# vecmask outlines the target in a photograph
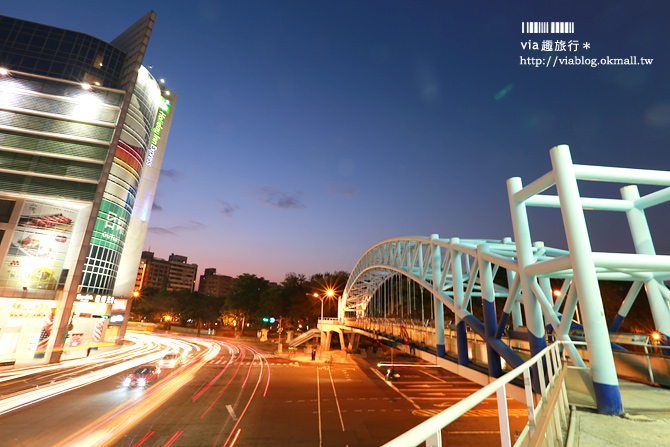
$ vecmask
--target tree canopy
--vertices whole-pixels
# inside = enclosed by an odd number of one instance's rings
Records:
[[[324,298],[324,316],[337,316],[337,297],[341,297],[348,277],[347,272],[323,273],[317,274],[307,279],[304,274],[288,273],[280,284],[274,285],[264,278],[253,274],[245,273],[233,279],[232,287],[224,297],[214,297],[195,292],[171,291],[147,288],[142,290],[139,297],[133,300],[132,311],[136,318],[155,322],[167,320],[183,322],[192,320],[200,328],[203,323],[214,323],[219,321],[226,325],[238,327],[243,331],[248,322],[256,328],[263,326],[263,317],[281,318],[283,327],[290,329],[306,328],[315,324],[321,313],[321,298]],[[333,289],[335,297],[326,297],[327,289]],[[315,292],[319,297],[314,297]]]

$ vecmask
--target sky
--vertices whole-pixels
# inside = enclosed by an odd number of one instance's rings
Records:
[[[3,4],[1,14],[89,34],[109,42],[151,9],[158,14],[144,62],[178,97],[145,246],[162,259],[174,253],[189,257],[187,261],[232,277],[249,272],[280,283],[289,271],[305,275],[351,269],[366,250],[384,239],[403,236],[428,236],[501,239],[512,235],[506,180],[518,176],[526,185],[552,169],[548,150],[559,144],[569,144],[574,163],[670,171],[670,4],[665,1],[523,1],[307,0],[151,2],[118,0],[113,2],[35,0]],[[633,246],[624,214],[592,211],[586,215],[594,251],[632,252]],[[567,247],[559,210],[529,210],[532,237],[558,249]],[[667,204],[647,211],[658,254],[670,254]],[[574,22],[574,34],[522,34],[522,22]],[[632,57],[654,59],[650,65],[567,65],[568,61]],[[580,185],[581,194],[617,198],[620,185]],[[524,46],[550,41],[553,51],[530,50]],[[528,57],[558,62],[550,67],[529,65]],[[566,51],[555,49],[557,40],[566,42]]]

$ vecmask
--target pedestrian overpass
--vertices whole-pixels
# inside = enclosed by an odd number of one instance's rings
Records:
[[[486,386],[481,391],[498,396],[502,445],[510,445],[509,429],[505,435],[506,394],[527,403],[529,420],[526,434],[516,442],[520,445],[564,445],[570,410],[566,383],[581,383],[581,392],[574,394],[592,402],[600,414],[621,415],[624,411],[619,385],[619,375],[670,387],[670,363],[663,354],[669,354],[670,291],[663,282],[670,279],[670,256],[657,254],[644,210],[670,202],[670,172],[573,164],[568,146],[557,146],[550,150],[552,170],[524,186],[518,177],[506,181],[514,236],[502,240],[442,238],[438,235],[394,238],[380,242],[363,254],[354,268],[339,303],[338,318],[319,321],[321,331],[348,333],[352,344],[360,334],[385,339],[414,354]],[[585,210],[625,212],[636,253],[592,252]],[[558,208],[564,225],[567,249],[550,248],[532,239],[528,207]],[[387,445],[440,445],[440,429],[471,403],[468,398]],[[651,312],[649,323],[655,328],[653,346],[648,333],[639,335],[619,334],[619,329],[644,287]],[[599,284],[600,280],[617,281],[629,289],[612,321],[606,321]],[[592,181],[622,184],[618,197],[581,197],[577,181]]]

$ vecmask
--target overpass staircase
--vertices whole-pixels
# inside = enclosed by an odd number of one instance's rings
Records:
[[[305,332],[299,336],[295,338],[293,338],[289,344],[290,347],[297,347],[301,345],[314,338],[319,337],[320,339],[321,334],[321,330],[317,328],[313,328]]]

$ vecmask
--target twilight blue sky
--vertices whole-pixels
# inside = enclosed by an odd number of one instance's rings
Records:
[[[512,234],[505,180],[518,175],[526,184],[550,170],[549,148],[568,143],[575,163],[669,170],[670,162],[670,4],[664,1],[370,1],[357,0],[319,1],[219,1],[161,2],[131,1],[99,2],[34,0],[4,4],[1,14],[83,32],[110,41],[152,8],[158,15],[144,64],[179,95],[145,248],[166,259],[171,252],[184,255],[201,268],[216,267],[218,273],[234,276],[247,272],[281,282],[286,272],[311,273],[351,269],[366,249],[385,238],[412,235],[499,239]],[[624,214],[587,213],[594,250],[631,251],[632,245]],[[621,58],[632,56],[654,58],[651,66],[576,66],[536,67],[520,65],[520,57]],[[532,238],[560,248],[566,245],[558,210],[531,210]],[[659,254],[670,254],[667,205],[647,213]],[[521,21],[575,21],[575,34],[521,34]],[[521,42],[577,39],[578,52],[523,51]],[[617,198],[619,186],[584,185],[583,191]]]

